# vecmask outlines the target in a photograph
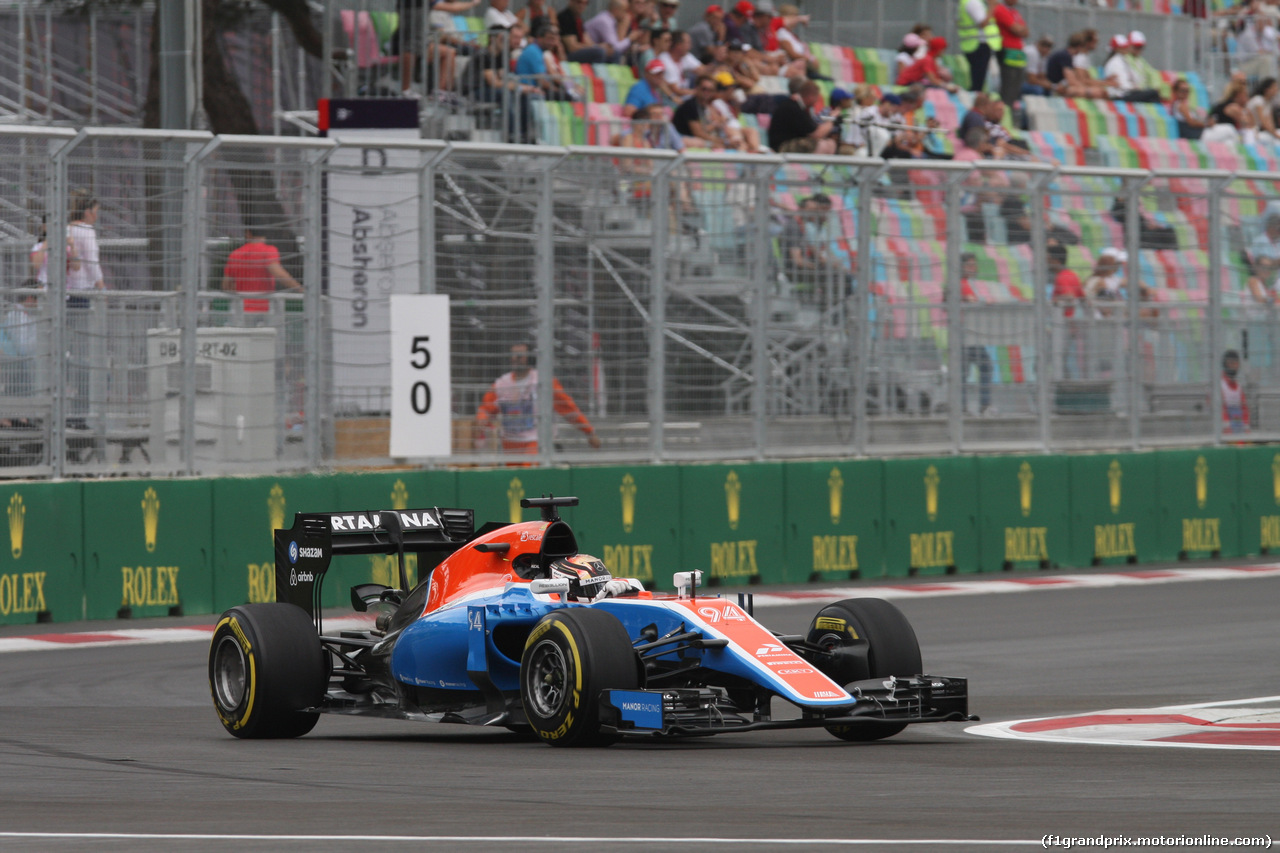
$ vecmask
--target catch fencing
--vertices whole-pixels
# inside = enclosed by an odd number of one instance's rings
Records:
[[[491,145],[369,136],[326,139],[212,136],[201,132],[0,127],[0,263],[7,300],[0,325],[0,470],[8,477],[266,472],[350,465],[569,464],[1153,447],[1280,439],[1280,371],[1272,251],[1265,221],[1270,200],[1280,200],[1280,175],[1055,167],[1034,163],[877,160]],[[446,293],[452,300],[452,455],[423,461],[390,458],[389,294]],[[503,441],[501,415],[485,401],[521,343],[544,376],[553,375],[585,422],[544,381],[530,421],[537,443]],[[77,260],[68,202],[84,190],[100,201],[96,232],[104,289],[63,293]],[[237,293],[229,256],[252,236],[279,250],[264,293]],[[1221,358],[1238,351],[1250,429],[1224,436]],[[1060,256],[1092,293],[1088,298],[1053,297]],[[32,261],[44,217],[49,260],[43,276]],[[1106,249],[1127,253],[1128,262],[1111,266]]]

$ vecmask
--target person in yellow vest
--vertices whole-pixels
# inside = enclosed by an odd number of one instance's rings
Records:
[[[986,0],[960,0],[957,31],[960,51],[966,56],[970,71],[970,91],[977,92],[983,91],[990,61],[1002,46],[1000,31]]]

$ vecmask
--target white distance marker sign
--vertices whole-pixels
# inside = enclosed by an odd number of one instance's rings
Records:
[[[391,393],[390,455],[394,457],[427,457],[450,456],[452,448],[450,340],[450,309],[448,295],[409,295],[391,294],[390,301]]]

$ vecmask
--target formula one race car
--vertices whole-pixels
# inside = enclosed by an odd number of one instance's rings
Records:
[[[878,599],[850,599],[822,608],[803,637],[772,633],[753,618],[750,595],[732,600],[699,592],[699,572],[676,574],[677,595],[645,593],[636,581],[613,579],[599,560],[580,554],[573,532],[557,510],[578,499],[547,497],[521,501],[542,510],[542,521],[475,526],[472,510],[439,508],[297,515],[292,529],[275,531],[277,603],[240,605],[222,614],[209,653],[209,675],[216,712],[227,731],[240,738],[297,737],[312,730],[321,712],[506,727],[530,733],[553,745],[607,745],[622,736],[696,736],[771,728],[823,727],[845,741],[870,741],[894,735],[910,723],[969,720],[966,680],[923,675],[916,634],[896,606]],[[355,610],[377,613],[372,629],[324,634],[319,606],[321,582],[334,554],[396,554],[401,589],[363,583],[350,590]],[[799,707],[801,716],[773,720],[770,701],[777,696]],[[424,579],[409,591],[404,553],[416,552]]]

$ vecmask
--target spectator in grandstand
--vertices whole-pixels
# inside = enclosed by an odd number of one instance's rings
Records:
[[[1202,133],[1201,139],[1206,142],[1243,142],[1247,144],[1255,144],[1257,138],[1256,123],[1246,107],[1249,95],[1246,81],[1242,73],[1236,72],[1229,81],[1220,100],[1209,111],[1210,126]]]
[[[1171,86],[1171,96],[1168,106],[1169,111],[1178,123],[1180,138],[1190,140],[1199,140],[1207,124],[1204,111],[1191,106],[1190,101],[1191,87],[1185,78],[1180,78]]]
[[[865,145],[865,155],[872,157],[880,157],[883,151],[893,138],[895,130],[887,126],[897,123],[902,105],[902,99],[898,94],[886,93],[877,102],[859,107],[848,129],[855,132],[845,142],[856,149]]]
[[[633,38],[640,34],[635,28],[630,14],[627,0],[609,0],[605,9],[587,21],[584,26],[584,36],[591,44],[601,47],[610,61],[619,61],[629,53],[633,43]],[[624,38],[621,34],[629,24],[632,28]]]
[[[32,396],[35,389],[34,357],[38,354],[40,337],[39,324],[33,315],[39,310],[35,293],[29,291],[25,293],[7,293],[9,304],[0,323],[0,395],[12,397]],[[32,425],[26,418],[15,418],[5,417],[0,419],[0,427],[28,427]]]
[[[268,243],[262,229],[251,224],[245,227],[244,244],[230,253],[224,267],[221,285],[221,290],[243,294],[261,294],[273,292],[280,288],[300,293],[303,287],[282,267],[278,248]],[[246,313],[266,312],[270,306],[266,300],[245,298],[243,307]]]
[[[512,454],[536,454],[538,449],[537,411],[538,371],[530,367],[532,357],[528,345],[519,343],[511,346],[511,371],[500,376],[485,394],[477,412],[476,423],[476,449],[487,449],[489,442],[488,432],[496,422],[501,442],[502,453]],[[589,445],[593,448],[600,448],[601,442],[592,425],[557,379],[552,380],[554,410],[580,429],[587,437]]]
[[[1254,299],[1261,303],[1276,302],[1277,283],[1280,279],[1280,211],[1268,209],[1264,219],[1264,229],[1251,242],[1245,254],[1245,259],[1249,273],[1247,284]]]
[[[805,153],[836,154],[836,142],[832,137],[834,126],[831,121],[818,122],[814,117],[814,113],[822,104],[822,94],[817,84],[806,80],[795,95],[779,102],[772,115],[768,131],[769,147],[780,153]]]
[[[688,97],[693,91],[688,84],[688,78],[698,72],[702,63],[689,52],[691,43],[687,34],[679,31],[673,31],[671,35],[672,42],[669,51],[659,54],[658,58],[664,66],[664,78],[673,93],[682,98]]]
[[[413,87],[418,58],[415,51],[424,43],[425,33],[430,29],[427,11],[423,7],[423,0],[397,0],[398,25],[392,39],[391,52],[400,55],[401,67],[401,89],[407,97],[420,97],[420,93]],[[447,91],[454,87],[457,52],[452,46],[442,42],[433,41],[427,45],[426,62],[428,75],[438,69],[438,79],[434,80],[436,86]],[[472,6],[478,5],[479,1],[464,0]]]
[[[726,79],[717,81],[717,97],[712,106],[720,115],[724,122],[726,137],[729,143],[726,147],[741,151],[763,153],[769,151],[763,144],[758,130],[741,122],[742,106],[746,99],[745,93],[734,83],[729,75],[723,75]],[[838,153],[847,153],[841,151],[837,146]]]
[[[925,43],[915,32],[905,34],[894,59],[894,80],[900,79],[905,71],[913,65],[918,59],[918,51]]]
[[[1162,76],[1159,71],[1152,66],[1145,56],[1146,37],[1142,31],[1134,30],[1128,34],[1129,46],[1128,61],[1139,89],[1148,89],[1162,92],[1166,87]]]
[[[675,131],[670,122],[669,109],[661,104],[650,104],[636,110],[631,117],[631,127],[625,132],[615,135],[611,141],[615,147],[648,148],[680,152],[686,149],[681,135]],[[687,182],[681,182],[681,192],[682,196],[688,193]],[[643,161],[650,167],[649,161]]]
[[[1124,297],[1124,282],[1122,268],[1129,258],[1126,251],[1110,247],[1103,250],[1096,260],[1094,269],[1084,285],[1087,298],[1095,307],[1095,317],[1111,317],[1114,310],[1107,305],[1121,301]]]
[[[991,401],[991,389],[993,373],[993,363],[986,345],[965,345],[963,353],[962,378],[962,407],[967,411],[969,376],[972,367],[976,365],[978,371],[979,391],[979,403],[978,414],[983,415],[995,414]],[[978,281],[979,270],[976,255],[971,252],[966,252],[961,255],[960,294],[961,301],[965,303],[976,303],[980,301],[973,287],[974,283]]]
[[[435,40],[439,45],[452,47],[458,55],[469,56],[479,51],[479,46],[464,38],[456,26],[455,16],[469,15],[482,0],[428,0],[430,11],[428,18],[431,30],[435,35]]]
[[[959,90],[951,81],[951,75],[949,71],[938,64],[938,58],[945,52],[947,45],[946,39],[942,37],[934,37],[928,42],[929,51],[923,58],[918,59],[904,70],[897,80],[899,86],[908,86],[919,83],[927,87],[940,88],[953,93]]]
[[[38,229],[37,240],[29,253],[29,262],[32,279],[24,283],[24,287],[37,287],[41,289],[47,289],[49,281],[48,276],[48,256],[47,217],[42,217]],[[67,245],[67,253],[69,258],[71,249],[69,239]]]
[[[676,99],[663,78],[664,66],[656,57],[646,65],[641,78],[629,89],[622,111],[624,117],[632,118],[639,110],[654,104],[665,105],[675,103]]]
[[[727,46],[728,52],[726,62],[737,83],[744,88],[747,92],[751,92],[758,84],[760,79],[760,74],[757,68],[747,57],[747,50],[745,45],[738,41],[730,41]]]
[[[491,30],[495,27],[499,27],[505,30],[509,30],[520,22],[519,16],[509,10],[511,0],[490,0],[489,5],[484,18],[486,30]]]
[[[1251,429],[1250,414],[1244,391],[1238,379],[1240,364],[1240,355],[1235,349],[1224,351],[1222,363],[1221,388],[1223,433],[1240,434],[1247,432]]]
[[[709,6],[704,13],[704,19],[687,30],[692,43],[692,52],[701,59],[707,49],[715,45],[727,44],[727,28],[725,22],[725,14],[721,6],[713,4]]]
[[[541,20],[531,33],[532,37],[530,41],[520,53],[515,70],[522,84],[536,88],[545,100],[570,101],[572,97],[566,80],[562,75],[556,74],[550,66],[547,58],[559,47],[559,33],[555,24],[546,20]]]
[[[1018,0],[1003,0],[994,6],[991,13],[999,29],[1001,38],[1001,50],[997,57],[1001,76],[1001,99],[1012,109],[1021,96],[1026,64],[1026,57],[1023,47],[1023,39],[1028,36],[1029,30],[1017,7]]]
[[[1045,71],[1047,58],[1053,51],[1054,41],[1048,34],[1040,36],[1035,43],[1026,45],[1027,62],[1026,77],[1022,91],[1024,95],[1030,94],[1044,96],[1049,94],[1053,90],[1053,86],[1046,76]]]
[[[551,22],[555,20],[554,10],[550,6],[550,0],[528,0],[528,5],[517,14],[527,31],[531,32],[540,20]]]
[[[636,54],[639,58],[638,67],[644,68],[653,60],[657,59],[661,54],[669,52],[672,41],[672,32],[662,28],[651,31],[647,44]]]
[[[499,24],[488,29],[488,43],[486,52],[472,56],[464,68],[460,83],[463,93],[477,101],[498,104],[508,103],[513,107],[506,119],[508,139],[528,143],[537,142],[530,99],[541,91],[535,86],[521,83],[508,72],[507,49],[506,39],[510,31]]]
[[[1065,345],[1063,349],[1063,376],[1068,379],[1080,378],[1084,372],[1084,339],[1083,332],[1076,319],[1076,306],[1087,306],[1087,297],[1078,275],[1068,267],[1068,251],[1066,245],[1054,244],[1046,247],[1047,270],[1053,282],[1051,300],[1061,313],[1065,336]]]
[[[679,105],[672,118],[672,126],[684,139],[686,147],[720,149],[731,147],[727,141],[726,128],[722,117],[712,105],[717,98],[718,84],[710,76],[699,76],[695,82],[694,93]]]
[[[95,227],[100,213],[100,205],[97,199],[84,190],[76,189],[70,193],[70,221],[68,229],[68,258],[66,278],[66,291],[85,291],[106,289],[99,260],[99,246]]]
[[[1236,68],[1250,78],[1266,76],[1277,76],[1277,57],[1280,57],[1280,35],[1264,15],[1255,15],[1245,23],[1244,27],[1237,38],[1237,51],[1240,61]]]
[[[566,7],[558,14],[557,19],[562,44],[568,61],[587,63],[602,63],[617,59],[608,48],[595,44],[586,32],[586,23],[582,15],[588,4],[588,0],[568,0]]]
[[[1174,250],[1179,249],[1176,231],[1170,226],[1162,225],[1139,210],[1139,245],[1141,249]],[[1121,195],[1114,199],[1110,211],[1111,215],[1122,227],[1126,227],[1129,206],[1127,196]]]
[[[1276,96],[1280,89],[1275,78],[1267,77],[1259,81],[1254,87],[1252,97],[1246,102],[1246,109],[1255,122],[1259,134],[1266,133],[1274,140],[1278,136],[1274,113]]]
[[[1086,68],[1081,67],[1076,60],[1087,53],[1087,38],[1084,31],[1071,34],[1066,47],[1049,54],[1045,62],[1045,77],[1053,93],[1067,97],[1106,98],[1106,83],[1093,77],[1092,73]]]
[[[726,37],[727,41],[737,41],[745,44],[744,31],[751,27],[751,19],[755,11],[754,6],[749,0],[741,0],[730,8],[725,17]]]
[[[675,30],[677,26],[677,17],[679,5],[679,0],[658,0],[657,6],[656,21],[655,25],[669,29]]]
[[[999,29],[986,0],[960,0],[957,24],[957,34],[959,41],[959,49],[968,62],[970,73],[970,89],[974,92],[983,92],[991,58],[1001,49],[1001,37]]]
[[[1104,66],[1104,74],[1107,79],[1115,81],[1108,89],[1108,95],[1115,99],[1136,102],[1158,102],[1160,98],[1157,90],[1139,88],[1136,76],[1129,60],[1130,48],[1128,37],[1124,34],[1117,34],[1110,39],[1111,52]]]
[[[828,292],[839,297],[850,292],[852,280],[844,264],[834,258],[829,249],[831,238],[827,231],[833,205],[831,199],[825,194],[819,193],[801,200],[797,214],[783,218],[779,246],[783,263],[783,270],[796,296],[807,302],[825,303]]]

